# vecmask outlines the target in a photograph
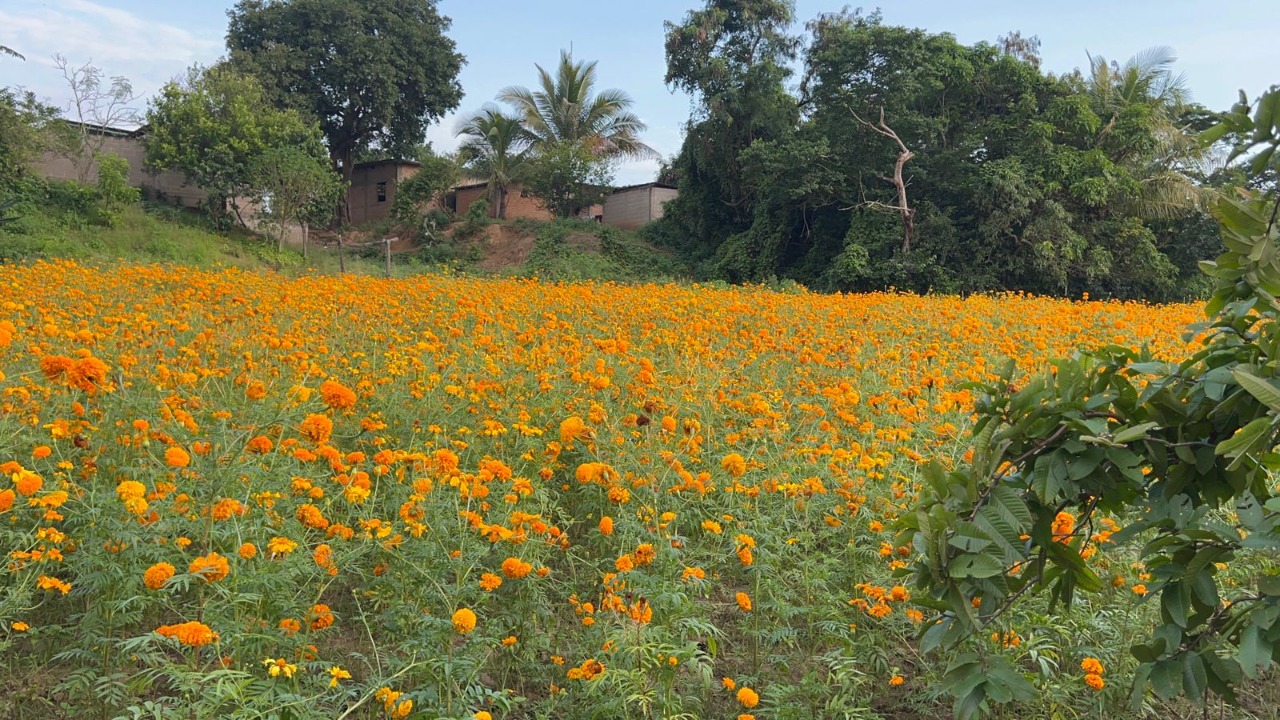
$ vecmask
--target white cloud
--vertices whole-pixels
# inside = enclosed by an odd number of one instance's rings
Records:
[[[196,33],[180,27],[147,19],[127,11],[88,0],[61,0],[57,3],[29,4],[0,10],[0,43],[24,53],[27,63],[12,62],[3,64],[0,85],[21,84],[56,104],[63,104],[69,99],[64,82],[52,64],[52,55],[60,53],[76,66],[91,61],[109,76],[125,76],[133,82],[136,91],[148,96],[169,80],[184,73],[185,69],[196,62],[207,64],[218,58],[224,48],[220,34]]]

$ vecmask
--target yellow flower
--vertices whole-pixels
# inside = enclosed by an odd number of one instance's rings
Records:
[[[292,678],[298,669],[298,665],[289,663],[283,657],[281,658],[268,658],[263,660],[262,664],[267,667],[270,677],[277,677],[283,674],[287,678]],[[336,678],[331,685],[336,684]]]
[[[331,666],[328,671],[328,673],[331,677],[329,684],[329,688],[336,688],[341,680],[351,679],[351,674],[347,671],[338,666]]]
[[[755,691],[748,687],[742,687],[737,691],[736,698],[739,703],[744,707],[749,709],[755,707],[759,702],[759,696]]]
[[[26,622],[20,621],[16,621],[11,624],[12,630],[16,632],[26,632],[30,627]]]

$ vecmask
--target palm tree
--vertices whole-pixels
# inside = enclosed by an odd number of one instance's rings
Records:
[[[1149,219],[1166,219],[1182,215],[1202,200],[1200,188],[1181,171],[1182,167],[1199,161],[1204,151],[1194,135],[1177,123],[1191,103],[1185,76],[1172,70],[1177,57],[1170,47],[1155,47],[1141,51],[1122,65],[1099,56],[1089,55],[1089,74],[1083,80],[1093,110],[1103,123],[1095,144],[1105,148],[1114,161],[1130,165],[1141,182],[1141,193],[1132,202],[1131,211]],[[1145,112],[1154,146],[1149,148],[1129,147],[1111,142],[1115,128],[1126,114],[1140,108]]]
[[[0,45],[0,55],[6,55],[17,58],[21,60],[25,60],[24,56],[12,49],[6,46]]]
[[[520,116],[533,144],[538,146],[567,141],[585,143],[598,155],[608,157],[656,157],[657,153],[639,140],[639,135],[646,127],[639,117],[630,111],[633,101],[626,92],[615,89],[603,90],[593,96],[597,62],[575,62],[571,55],[562,51],[555,75],[536,65],[539,76],[539,87],[535,91],[524,87],[508,87],[499,94],[499,99],[512,105]]]
[[[507,189],[514,182],[531,143],[531,138],[522,125],[521,119],[506,114],[498,108],[489,104],[477,114],[463,120],[455,134],[465,138],[459,150],[460,159],[466,168],[487,179],[490,197],[491,211],[496,218],[505,219]]]

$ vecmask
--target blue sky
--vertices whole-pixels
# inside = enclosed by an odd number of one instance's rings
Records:
[[[1229,107],[1241,87],[1254,95],[1280,79],[1280,19],[1273,0],[1070,0],[1058,3],[1040,0],[894,0],[881,3],[886,22],[950,32],[963,42],[991,41],[1014,28],[1041,38],[1045,69],[1059,74],[1085,64],[1087,51],[1123,61],[1138,51],[1158,44],[1174,47],[1195,99],[1217,110]],[[459,110],[431,129],[428,136],[439,149],[453,149],[457,115],[475,111],[507,85],[534,83],[534,62],[549,66],[570,44],[578,57],[598,60],[601,86],[625,89],[636,99],[636,112],[650,125],[645,140],[666,156],[679,149],[682,126],[689,114],[689,97],[669,91],[664,85],[663,20],[678,20],[701,2],[661,0],[622,3],[603,0],[440,0],[440,10],[454,21],[449,33],[468,60],[460,79],[466,95]],[[129,76],[139,91],[148,94],[195,62],[208,63],[222,55],[229,0],[0,0],[0,42],[26,54],[27,63],[0,59],[0,85],[24,85],[59,106],[68,99],[49,57],[59,51],[75,63],[91,60],[109,74]],[[619,168],[618,184],[652,180],[657,162],[634,162]],[[797,15],[801,23],[844,4],[840,1],[797,0]]]

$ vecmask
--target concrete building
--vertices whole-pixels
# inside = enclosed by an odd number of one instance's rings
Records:
[[[609,225],[633,230],[662,217],[665,203],[675,198],[678,193],[676,186],[655,182],[615,189],[606,199],[603,208],[603,222]]]

